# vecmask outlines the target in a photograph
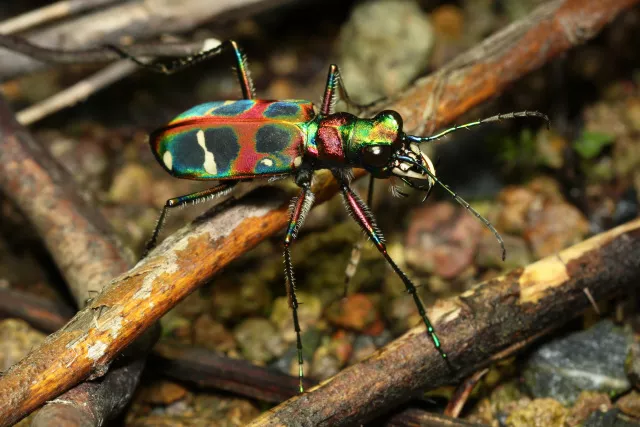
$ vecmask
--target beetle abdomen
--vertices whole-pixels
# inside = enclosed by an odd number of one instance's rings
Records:
[[[311,103],[299,101],[282,101],[276,102],[253,100],[239,101],[215,102],[199,105],[180,115],[167,126],[152,135],[151,144],[155,156],[168,172],[177,177],[200,180],[248,178],[258,175],[269,176],[290,173],[301,164],[306,136],[307,119],[314,111]]]

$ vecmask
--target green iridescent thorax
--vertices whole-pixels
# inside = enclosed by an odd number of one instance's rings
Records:
[[[346,148],[346,156],[350,163],[356,166],[363,167],[373,173],[381,172],[382,166],[371,163],[366,152],[374,147],[378,147],[386,153],[390,153],[400,148],[402,141],[402,120],[398,113],[391,111],[383,111],[371,119],[358,119],[353,125],[353,131]]]

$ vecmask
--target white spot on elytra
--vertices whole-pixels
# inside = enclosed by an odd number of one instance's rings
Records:
[[[269,159],[270,158],[266,158],[264,159],[263,159],[259,162],[263,165],[269,167],[273,166],[273,160]]]
[[[167,151],[164,152],[163,159],[164,163],[167,168],[167,169],[172,170],[172,156],[171,152]]]
[[[94,361],[96,361],[102,357],[105,353],[105,351],[107,348],[107,344],[102,342],[103,341],[97,341],[95,344],[88,347],[87,357]]]
[[[293,163],[295,167],[299,167],[302,163],[302,158],[303,157],[299,156],[294,159]]]
[[[212,175],[217,175],[217,167],[213,153],[207,150],[205,143],[205,135],[203,130],[199,130],[196,134],[197,139],[198,143],[204,151],[205,159],[203,165],[206,172]]]

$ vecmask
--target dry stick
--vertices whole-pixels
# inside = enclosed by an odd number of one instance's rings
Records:
[[[104,46],[81,50],[69,50],[50,48],[34,44],[22,37],[18,36],[0,34],[0,46],[12,51],[38,60],[55,64],[75,64],[102,63],[122,59],[121,55],[109,48]],[[162,43],[139,43],[121,47],[132,55],[138,57],[161,57],[166,56],[175,57],[192,55],[208,48],[211,38],[199,41]]]
[[[185,227],[170,237],[146,258],[127,273],[116,278],[63,328],[49,337],[41,346],[7,371],[0,382],[0,425],[11,424],[63,390],[90,376],[102,374],[114,358],[145,329],[196,288],[209,281],[211,276],[237,257],[286,225],[289,199],[294,195],[274,187],[265,187],[252,192],[241,200],[229,203],[230,208],[207,219],[201,219]],[[337,187],[328,173],[318,174],[314,187],[318,202],[326,200],[336,192]]]
[[[498,352],[513,343],[536,334],[550,326],[567,321],[589,307],[590,303],[581,290],[587,285],[597,300],[605,300],[635,290],[640,284],[640,218],[629,223],[575,245],[561,252],[565,265],[552,256],[498,278],[484,282],[458,297],[440,302],[429,311],[429,316],[439,332],[452,364],[458,369],[453,379],[430,342],[423,326],[414,328],[364,361],[345,370],[303,395],[295,397],[264,414],[249,425],[255,427],[285,425],[292,420],[301,420],[301,426],[343,426],[365,422],[380,413],[399,404],[420,390],[433,389],[482,369],[492,362],[491,354]]]
[[[299,378],[258,366],[244,360],[233,359],[203,348],[185,346],[163,342],[155,346],[154,350],[149,362],[152,371],[178,380],[195,384],[200,387],[224,390],[248,397],[271,403],[279,403],[297,394],[299,389]],[[304,377],[305,388],[316,385],[317,381]]]
[[[443,414],[454,418],[458,418],[465,404],[475,387],[481,379],[489,370],[485,368],[474,373],[460,384],[457,387],[454,394],[448,403]]]
[[[25,293],[6,288],[0,288],[0,319],[5,318],[18,318],[26,321],[35,328],[48,333],[52,332],[63,326],[74,313],[69,307],[54,303],[43,298],[39,298]]]
[[[102,285],[129,268],[133,259],[132,254],[124,249],[114,235],[105,219],[91,203],[80,196],[81,192],[71,175],[51,157],[50,153],[34,140],[28,132],[16,122],[14,116],[2,98],[0,98],[0,190],[22,210],[38,232],[62,273],[78,305],[82,306],[86,300],[101,290]]]
[[[386,427],[487,427],[481,424],[471,423],[464,420],[457,419],[416,408],[408,408],[392,416],[384,425]]]
[[[298,393],[298,378],[270,370],[264,367],[254,365],[246,361],[227,357],[203,348],[191,347],[168,342],[163,342],[155,346],[150,363],[151,369],[160,374],[182,381],[193,383],[200,387],[220,389],[267,402],[278,403]],[[65,307],[54,304],[47,300],[17,291],[0,288],[0,317],[20,318],[43,331],[51,333],[63,326],[71,316]],[[488,358],[492,363],[511,356],[541,337],[548,334],[553,328],[547,328],[538,333],[512,345]],[[305,390],[310,388],[317,383],[309,378],[305,378]]]
[[[127,270],[132,263],[130,254],[123,249],[98,211],[80,196],[80,190],[75,186],[73,178],[16,122],[6,104],[0,100],[0,189],[18,205],[37,229],[65,278],[79,306],[83,306],[85,301],[105,283],[118,274]],[[114,371],[102,384],[86,383],[64,395],[64,412],[83,420],[94,419],[96,425],[126,405],[128,399],[133,393],[142,365],[142,359]],[[134,347],[144,355],[152,343],[142,340]],[[53,425],[60,425],[49,417]]]
[[[85,99],[94,93],[122,79],[136,71],[139,70],[139,66],[128,60],[120,60],[106,67],[95,74],[48,98],[17,113],[16,118],[22,125],[27,126],[51,114],[60,110],[71,106]]]
[[[287,199],[271,190],[266,190],[261,194],[271,201],[251,204],[251,199],[235,206],[230,212],[233,216],[218,215],[208,230],[205,224],[198,224],[172,237],[150,259],[113,283],[91,307],[103,306],[108,321],[99,328],[94,327],[93,310],[88,308],[79,313],[66,328],[50,336],[47,341],[0,378],[0,395],[9,397],[0,402],[0,420],[4,423],[11,423],[92,373],[100,372],[119,351],[146,327],[221,267],[260,240],[285,226]],[[571,48],[577,39],[567,23],[581,24],[582,33],[592,35],[625,8],[635,4],[637,0],[600,1],[596,0],[568,0],[557,8],[546,20],[538,20],[499,55],[493,52],[487,65],[479,59],[480,53],[488,49],[472,50],[457,60],[456,64],[466,64],[463,72],[456,66],[446,88],[437,100],[438,123],[443,124],[454,119],[466,109],[501,90],[508,84],[562,51]],[[403,108],[409,132],[416,130],[423,113],[422,102],[412,103],[410,99],[395,101],[396,108]],[[437,78],[419,81],[419,89],[409,95],[419,100],[426,97]],[[320,194],[325,198],[336,192],[335,187],[326,189]],[[512,26],[500,34],[511,35]],[[540,48],[541,53],[530,54]],[[133,296],[127,289],[135,289]],[[328,182],[320,180],[325,188]],[[223,230],[222,236],[215,230]],[[157,292],[158,287],[166,293]]]
[[[0,23],[0,33],[5,34],[13,33],[26,30],[30,28],[42,25],[47,22],[66,17],[81,12],[123,0],[63,0],[23,14],[9,19]]]
[[[193,347],[165,341],[155,345],[153,352],[148,363],[150,369],[154,372],[177,380],[191,383],[203,388],[224,390],[250,398],[272,403],[279,403],[298,393],[299,378],[253,364],[244,360],[228,357],[204,348]],[[26,321],[40,330],[51,333],[62,327],[71,317],[73,313],[66,307],[26,293],[0,287],[0,318],[18,318]],[[305,377],[305,388],[310,388],[318,382]]]
[[[421,134],[423,130],[440,128],[481,102],[492,97],[504,89],[505,83],[514,81],[531,71],[540,67],[557,55],[593,37],[622,11],[637,4],[638,0],[551,0],[536,9],[523,19],[514,22],[447,64],[444,69],[418,80],[410,88],[399,94],[394,102],[375,105],[368,112],[377,112],[383,107],[397,110],[404,119],[405,126],[414,134]],[[436,89],[442,94],[434,101],[431,97]]]
[[[162,34],[178,33],[191,30],[221,14],[227,14],[232,11],[245,11],[244,16],[258,8],[262,9],[276,6],[292,0],[200,0],[156,0],[152,2],[145,0],[131,1],[73,19],[34,33],[28,36],[29,41],[39,46],[70,50],[75,49],[85,49],[107,43],[119,44],[123,37],[138,39],[150,38]],[[0,81],[41,68],[48,64],[7,50],[0,50]],[[142,52],[129,52],[133,54],[144,56]],[[152,56],[150,52],[146,52],[145,55]]]
[[[44,100],[21,111],[16,114],[17,120],[22,124],[27,126],[55,112],[73,105],[85,99],[94,93],[118,81],[135,72],[140,70],[140,66],[129,60],[119,60],[96,73]],[[220,40],[208,39],[203,43],[202,50],[207,50],[215,47],[220,44]],[[146,58],[139,58],[140,61],[146,62]]]

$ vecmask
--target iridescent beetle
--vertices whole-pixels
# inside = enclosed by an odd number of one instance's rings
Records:
[[[501,237],[491,224],[460,197],[436,178],[435,169],[430,159],[422,152],[417,144],[438,139],[453,131],[503,119],[531,116],[549,120],[543,113],[525,111],[496,116],[454,127],[429,137],[420,137],[404,134],[402,117],[395,111],[382,111],[372,118],[361,118],[345,112],[334,113],[334,104],[338,90],[345,103],[358,107],[349,100],[336,65],[330,65],[323,101],[318,114],[311,102],[302,100],[267,101],[254,99],[254,88],[248,72],[246,59],[234,41],[226,41],[217,47],[188,58],[167,64],[147,64],[112,46],[122,57],[131,59],[142,67],[166,74],[171,74],[229,49],[234,53],[243,100],[210,102],[196,106],[178,116],[166,126],[152,133],[150,143],[154,154],[166,171],[177,178],[221,181],[218,185],[206,190],[167,200],[144,255],[154,247],[168,209],[227,193],[241,180],[293,175],[301,193],[292,200],[289,221],[284,238],[284,253],[286,284],[296,334],[301,392],[303,372],[302,348],[290,248],[314,200],[311,185],[314,170],[329,169],[338,182],[348,211],[403,282],[413,298],[435,348],[451,368],[444,350],[412,282],[388,254],[383,237],[368,207],[350,187],[350,168],[363,168],[371,174],[368,200],[370,205],[373,189],[373,178],[397,177],[411,187],[428,192],[437,183],[492,231],[501,246],[503,260],[506,253]]]

